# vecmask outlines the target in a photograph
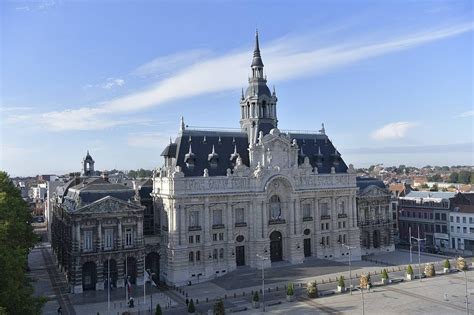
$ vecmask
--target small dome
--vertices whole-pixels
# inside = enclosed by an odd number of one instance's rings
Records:
[[[245,94],[245,98],[251,97],[255,95],[259,96],[262,95],[266,95],[269,97],[273,96],[272,95],[269,88],[268,87],[265,82],[259,82],[257,83],[253,83],[249,85],[247,89]]]

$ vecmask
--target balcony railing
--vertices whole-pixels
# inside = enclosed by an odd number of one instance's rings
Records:
[[[329,220],[330,219],[330,215],[321,215],[321,220]]]
[[[245,222],[238,222],[233,226],[238,227],[246,227],[247,225],[247,223]]]
[[[358,225],[361,226],[377,225],[390,224],[393,222],[391,219],[369,219],[367,220],[362,220],[358,221]]]
[[[348,217],[347,214],[343,213],[339,213],[338,216],[338,218],[347,218]]]
[[[202,230],[201,226],[189,226],[188,229],[188,231],[200,231]]]
[[[313,217],[303,217],[303,221],[313,221]]]
[[[212,229],[224,229],[225,227],[225,225],[223,224],[213,224],[212,227]]]
[[[283,219],[273,219],[269,220],[268,224],[271,225],[281,224],[285,224],[287,222]]]

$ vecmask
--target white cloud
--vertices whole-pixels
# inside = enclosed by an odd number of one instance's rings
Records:
[[[145,76],[155,74],[163,74],[172,72],[176,72],[184,67],[195,63],[205,57],[210,55],[210,51],[202,49],[197,49],[169,55],[156,58],[150,62],[140,66],[131,73],[139,76]]]
[[[467,111],[460,114],[455,117],[461,118],[472,117],[474,116],[474,110],[469,110],[471,111]]]
[[[186,98],[198,95],[220,92],[239,88],[243,85],[248,74],[251,54],[248,48],[244,51],[229,53],[221,56],[195,62],[201,55],[201,51],[194,51],[159,58],[136,69],[137,73],[150,73],[164,67],[167,61],[179,64],[192,62],[188,66],[181,68],[171,76],[157,82],[143,90],[116,98],[95,107],[87,107],[43,114],[44,122],[50,129],[61,130],[95,129],[113,126],[121,123],[111,118],[107,119],[108,123],[102,124],[105,117],[127,112],[133,112],[160,105],[173,100]],[[474,28],[471,23],[467,23],[415,33],[396,38],[374,41],[363,40],[337,45],[315,48],[311,39],[314,35],[295,37],[286,37],[275,41],[262,49],[264,62],[269,76],[273,82],[287,80],[303,76],[320,74],[339,67],[365,59],[415,47],[433,41],[438,40],[470,31]],[[110,78],[104,88],[124,85],[124,81]],[[403,133],[403,125],[398,127],[401,133],[394,133],[397,135]],[[102,115],[98,121],[97,114]]]
[[[125,80],[118,78],[108,78],[106,82],[100,86],[105,89],[111,89],[115,87],[119,87],[124,85],[125,81]]]
[[[396,122],[387,124],[380,128],[374,131],[371,135],[372,138],[379,141],[386,140],[395,139],[399,139],[404,138],[409,130],[417,126],[419,123],[411,122]]]

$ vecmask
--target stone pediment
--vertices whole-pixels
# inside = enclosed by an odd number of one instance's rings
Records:
[[[96,214],[117,213],[131,211],[136,211],[143,210],[142,206],[128,202],[109,196],[107,196],[92,203],[77,209],[73,212],[76,214]]]
[[[367,197],[389,197],[391,196],[389,191],[386,190],[381,188],[374,185],[370,186],[365,189],[360,194],[360,196]]]
[[[262,163],[264,167],[271,168],[285,169],[294,167],[297,161],[297,146],[294,146],[289,139],[285,134],[281,134],[278,129],[275,128],[268,134],[262,139],[261,144],[264,150],[263,151],[264,157]]]

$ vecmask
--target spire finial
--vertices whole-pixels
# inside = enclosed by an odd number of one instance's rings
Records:
[[[190,142],[189,149],[189,150],[188,154],[192,154],[193,153],[192,150],[192,146]]]
[[[276,95],[275,86],[274,84],[273,87],[273,95]]]
[[[256,52],[260,53],[259,44],[258,29],[256,29],[255,40],[255,45],[254,56]]]
[[[214,156],[215,152],[215,147],[213,144],[212,149],[211,155],[212,153]]]
[[[241,92],[241,99],[244,100],[244,91],[242,87]]]
[[[258,30],[256,31],[255,40],[255,48],[253,54],[253,60],[251,66],[252,67],[264,68],[262,67],[264,66],[261,57],[259,45],[259,41]],[[259,74],[263,75],[263,72],[259,71],[262,72]]]

